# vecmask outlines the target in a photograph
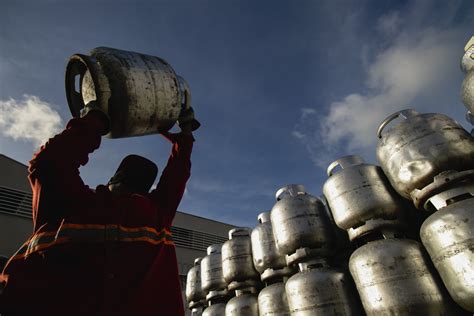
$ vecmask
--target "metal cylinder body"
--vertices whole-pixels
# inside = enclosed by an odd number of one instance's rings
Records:
[[[381,219],[392,220],[401,218],[404,214],[403,203],[401,197],[397,194],[384,174],[381,168],[375,165],[365,164],[362,158],[358,156],[346,156],[333,162],[328,168],[327,173],[329,177],[326,181],[323,187],[323,191],[332,212],[335,221],[338,227],[346,230],[362,226],[370,219]],[[338,165],[342,169],[337,172],[333,172]]]
[[[259,316],[291,316],[290,312],[287,299],[285,288],[285,284],[282,282],[279,282],[269,285],[261,290],[258,296]]]
[[[258,303],[256,291],[251,291],[253,292],[237,293],[237,296],[229,300],[226,305],[225,312],[225,316],[259,316]]]
[[[194,266],[189,270],[187,274],[185,296],[186,296],[186,300],[190,308],[192,308],[198,305],[202,305],[205,299],[205,294],[201,286],[201,276],[200,263],[202,258],[196,258],[194,262]]]
[[[261,274],[262,281],[265,281],[274,277],[281,276],[289,274],[286,264],[285,257],[277,250],[273,235],[269,212],[263,212],[258,217],[259,224],[252,231],[251,236],[252,252],[255,269]]]
[[[367,315],[457,315],[456,308],[450,299],[438,277],[431,267],[428,257],[420,243],[406,239],[383,239],[367,243],[355,251],[350,258],[349,268],[358,290],[364,308]]]
[[[448,204],[426,219],[421,228],[420,233],[421,239],[423,244],[427,250],[448,291],[455,302],[468,311],[474,312],[474,198],[474,187],[472,184],[470,190],[471,197],[460,201],[448,202],[453,199],[455,192],[448,192],[440,194],[445,196],[434,196],[433,199],[440,198]],[[455,196],[462,196],[458,194]]]
[[[362,315],[362,313],[359,300],[351,279],[344,273],[328,267],[312,267],[300,264],[300,272],[292,276],[286,283],[286,292],[289,308],[292,316],[347,315]]]
[[[191,309],[191,316],[201,316],[203,315],[204,307],[202,306],[198,306],[200,307],[195,307]]]
[[[156,133],[169,130],[175,123],[179,116],[186,101],[186,95],[190,97],[189,90],[182,78],[178,77],[170,65],[165,61],[158,57],[127,51],[104,47],[99,47],[92,50],[89,56],[77,54],[72,56],[69,62],[66,73],[66,90],[68,102],[71,112],[74,117],[80,116],[80,111],[89,101],[94,101],[111,117],[111,131],[107,136],[111,138],[118,138]],[[80,90],[76,91],[75,80],[79,80]]]
[[[206,308],[203,313],[202,316],[221,316],[225,315],[226,303],[215,303],[217,304],[213,304]]]
[[[229,240],[224,243],[222,247],[222,266],[223,276],[228,285],[228,290],[234,290],[243,287],[249,286],[253,284],[258,284],[260,277],[253,264],[252,252],[250,234],[250,230],[247,228],[236,228],[229,231]]]
[[[282,254],[291,255],[295,254],[298,249],[303,248],[310,249],[314,255],[324,255],[331,252],[332,229],[323,204],[319,199],[306,193],[304,187],[300,185],[289,185],[279,190],[276,195],[277,201],[271,211],[271,220],[275,242],[278,250]],[[304,256],[290,262],[287,257],[287,263],[297,263],[304,259]]]
[[[206,294],[212,291],[221,291],[226,289],[227,283],[224,278],[222,268],[222,257],[221,253],[222,245],[220,244],[216,244],[208,247],[207,250],[207,256],[204,257],[201,262],[201,285],[203,290]]]
[[[461,60],[461,70],[465,73],[465,77],[462,84],[461,91],[461,98],[464,104],[469,111],[468,113],[474,113],[474,37],[472,37],[465,46],[465,52]]]
[[[391,183],[398,193],[404,197],[410,200],[410,193],[416,189],[421,189],[433,181],[433,177],[446,170],[455,170],[460,171],[474,169],[474,138],[455,121],[445,115],[433,113],[420,114],[413,110],[405,110],[393,114],[384,120],[378,131],[379,140],[376,151],[378,160]],[[398,117],[403,120],[386,131],[382,131],[390,122]]]

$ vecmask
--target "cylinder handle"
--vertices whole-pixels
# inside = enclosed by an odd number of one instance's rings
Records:
[[[294,196],[298,195],[299,194],[306,194],[306,190],[304,186],[302,185],[295,184],[291,184],[281,188],[276,192],[275,196],[277,201],[281,200],[285,195]]]
[[[270,212],[263,212],[259,214],[257,220],[258,218],[258,222],[261,224],[265,223],[270,221]]]
[[[190,108],[191,108],[191,92],[189,86],[189,85],[186,80],[182,77],[177,75],[177,76],[179,87],[181,94],[181,113],[182,113]],[[194,131],[199,128],[201,124],[195,118],[191,123],[191,130]]]
[[[348,155],[350,156],[345,156],[338,159],[330,164],[327,169],[327,174],[329,177],[333,175],[333,172],[335,168],[339,166],[343,169],[345,169],[352,166],[364,164],[364,159],[361,157],[357,155]]]
[[[213,254],[221,254],[222,244],[214,244],[207,247],[207,253],[208,255]]]
[[[404,118],[402,119],[407,119],[418,114],[418,112],[412,109],[406,109],[394,113],[389,116],[385,119],[383,121],[380,125],[377,131],[377,136],[379,139],[383,138],[381,134],[383,130],[390,122],[399,117]]]

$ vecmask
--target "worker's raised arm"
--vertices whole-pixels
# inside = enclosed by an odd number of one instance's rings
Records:
[[[158,211],[165,227],[170,227],[185,190],[186,184],[190,176],[191,164],[190,160],[194,139],[190,131],[183,131],[178,134],[163,133],[162,135],[172,143],[172,149],[166,166],[163,171],[156,189],[150,193],[150,197],[157,206]]]
[[[36,227],[63,217],[69,203],[74,203],[74,198],[88,190],[79,175],[79,167],[87,163],[89,154],[99,147],[101,140],[101,136],[104,132],[104,120],[100,113],[92,111],[82,118],[75,118],[69,121],[65,130],[47,141],[33,157],[30,163],[28,176],[33,193],[33,203],[32,208],[34,225]]]

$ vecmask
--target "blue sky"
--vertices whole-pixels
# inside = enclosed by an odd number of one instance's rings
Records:
[[[69,56],[75,53],[86,53],[95,47],[106,46],[160,56],[190,83],[196,115],[203,127],[196,132],[192,176],[179,210],[236,225],[255,226],[257,214],[273,207],[275,190],[289,183],[304,184],[312,195],[320,195],[326,176],[325,169],[332,161],[349,154],[361,154],[368,162],[375,163],[376,128],[382,119],[395,111],[410,107],[422,112],[437,112],[449,115],[468,128],[459,94],[463,77],[459,65],[464,46],[474,30],[474,3],[470,1],[181,1],[105,1],[3,0],[0,4],[0,152],[25,164],[40,143],[64,127],[70,116],[64,92],[64,72]],[[124,139],[104,139],[101,149],[92,154],[89,164],[81,169],[82,178],[92,187],[107,181],[125,154],[136,153],[156,161],[162,170],[171,148],[159,135]]]

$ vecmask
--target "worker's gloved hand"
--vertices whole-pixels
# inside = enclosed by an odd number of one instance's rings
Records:
[[[188,107],[190,108],[185,109],[180,115],[178,119],[178,123],[180,127],[183,132],[190,132],[195,130],[199,128],[200,127],[200,123],[196,120],[194,115],[194,111],[192,107]]]
[[[81,111],[81,117],[85,117],[91,115],[97,117],[101,123],[101,125],[99,128],[101,135],[105,135],[110,132],[111,124],[110,117],[99,107],[95,101],[90,101]]]

